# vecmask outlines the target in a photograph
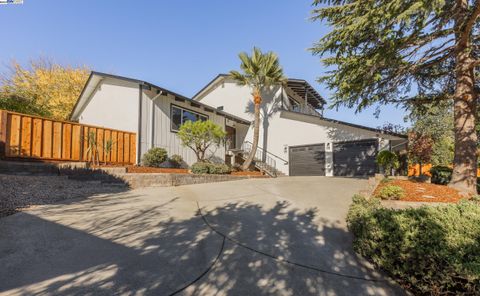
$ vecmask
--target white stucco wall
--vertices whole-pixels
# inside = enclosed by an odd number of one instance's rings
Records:
[[[280,159],[289,161],[288,147],[292,146],[323,143],[327,145],[329,143],[365,139],[378,138],[377,132],[324,121],[317,117],[294,113],[280,110],[282,106],[282,99],[284,106],[288,104],[286,93],[279,86],[263,94],[262,115],[262,125],[260,129],[260,136],[259,145],[279,158],[274,157],[278,169],[288,175],[289,165]],[[222,106],[225,111],[247,120],[253,120],[253,107],[251,97],[251,90],[247,87],[238,86],[233,82],[225,81],[217,87],[208,92],[205,96],[198,98],[201,102],[215,107]],[[333,159],[331,149],[326,149],[326,175],[333,175]],[[252,141],[253,136],[253,124],[247,134],[245,140]],[[380,148],[384,149],[388,147],[388,139],[384,139]]]
[[[114,129],[122,130],[136,133],[138,128],[138,113],[139,93],[138,84],[130,83],[126,83],[118,80],[108,79],[104,79],[90,97],[79,117],[78,120],[81,123],[99,126]]]

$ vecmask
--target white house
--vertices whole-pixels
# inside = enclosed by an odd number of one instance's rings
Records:
[[[182,156],[186,163],[190,165],[196,162],[196,155],[188,148],[182,146],[177,134],[178,129],[182,122],[188,120],[204,120],[209,119],[228,130],[233,129],[248,131],[250,122],[198,102],[194,101],[183,96],[147,82],[120,76],[97,72],[92,72],[70,116],[71,120],[93,125],[128,131],[137,133],[137,164],[141,159],[142,155],[149,149],[153,147],[161,147],[166,149],[169,155],[177,154]],[[214,160],[224,162],[226,153],[225,146],[209,150],[209,157]]]
[[[406,142],[406,136],[354,124],[325,118],[323,112],[325,101],[309,83],[304,80],[296,79],[288,79],[287,85],[274,87],[262,94],[263,102],[261,108],[260,147],[259,158],[266,160],[274,160],[277,169],[285,174],[292,175],[360,176],[373,175],[377,169],[375,158],[377,151],[384,149],[400,150],[405,148]],[[247,86],[239,86],[225,74],[220,74],[209,83],[194,96],[194,100],[223,110],[238,117],[251,121],[253,116],[252,90]],[[253,130],[251,127],[244,138],[244,149],[248,147],[253,137]]]
[[[189,148],[183,147],[176,133],[182,122],[189,120],[202,120],[209,119],[223,127],[228,136],[226,145],[209,152],[213,160],[230,163],[240,162],[250,149],[253,135],[253,104],[249,87],[239,86],[226,75],[219,75],[208,84],[191,99],[144,81],[98,72],[92,72],[71,114],[71,119],[82,123],[129,131],[137,133],[137,163],[147,150],[153,147],[164,147],[170,155],[180,154],[189,165],[196,161],[195,155]],[[262,118],[259,149],[256,156],[256,166],[275,176],[277,172],[287,175],[363,176],[374,174],[377,170],[375,155],[381,149],[399,150],[405,148],[406,140],[404,136],[358,125],[325,118],[322,114],[325,101],[305,80],[289,79],[286,86],[273,87],[263,93]]]

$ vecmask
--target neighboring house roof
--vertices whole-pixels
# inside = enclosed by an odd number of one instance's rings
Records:
[[[297,94],[299,97],[304,98],[306,97],[309,104],[316,109],[323,109],[323,105],[327,103],[323,98],[306,80],[298,79],[290,79],[290,77],[287,81],[287,87]],[[192,97],[195,100],[200,100],[203,96],[205,94],[212,89],[229,77],[229,74],[219,74],[204,87]]]
[[[153,88],[160,92],[164,92],[173,96],[178,100],[189,101],[193,104],[198,105],[195,107],[202,107],[207,110],[222,115],[231,120],[242,123],[246,124],[250,124],[250,122],[246,120],[236,116],[199,102],[182,95],[145,81],[122,76],[105,73],[94,71],[92,71],[70,115],[70,119],[74,120],[76,116],[81,114],[75,114],[82,110],[77,110],[81,105],[88,102],[88,99],[98,86],[99,82],[106,78],[110,78],[124,81],[129,82],[136,84],[141,85],[147,88]]]

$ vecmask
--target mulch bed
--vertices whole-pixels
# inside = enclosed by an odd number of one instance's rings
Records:
[[[262,176],[266,177],[262,172],[258,171],[235,171],[230,173],[232,174],[230,175],[239,176],[257,176],[261,177]]]
[[[140,166],[130,165],[126,167],[127,173],[140,173],[138,174],[147,173],[162,173],[183,174],[192,174],[188,169],[180,168],[164,168],[146,167]],[[268,177],[268,176],[259,171],[234,171],[229,175],[236,176],[243,176],[264,177]],[[118,166],[108,166],[110,165],[105,166],[101,165],[101,166],[95,168],[110,167],[120,167]]]
[[[401,180],[393,180],[389,182],[384,182],[379,185],[374,192],[374,196],[384,187],[390,185],[394,185],[402,187],[405,192],[405,196],[399,200],[403,201],[426,202],[436,202],[455,203],[459,201],[464,198],[458,191],[454,189],[444,185],[417,182],[413,181]]]
[[[189,174],[189,173],[188,169],[176,168],[158,168],[152,167],[132,166],[127,166],[127,173],[166,173],[185,174]]]

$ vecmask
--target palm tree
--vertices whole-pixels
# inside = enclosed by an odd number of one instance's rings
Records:
[[[247,158],[243,164],[241,169],[247,170],[254,158],[258,146],[260,121],[260,108],[262,101],[262,91],[273,85],[280,85],[286,83],[286,78],[283,74],[283,70],[280,66],[278,56],[272,51],[264,53],[258,48],[254,47],[251,56],[244,52],[240,53],[239,56],[241,63],[240,67],[242,72],[234,71],[230,71],[230,77],[239,85],[245,86],[246,85],[252,89],[252,93],[254,105],[254,131],[252,148]]]

